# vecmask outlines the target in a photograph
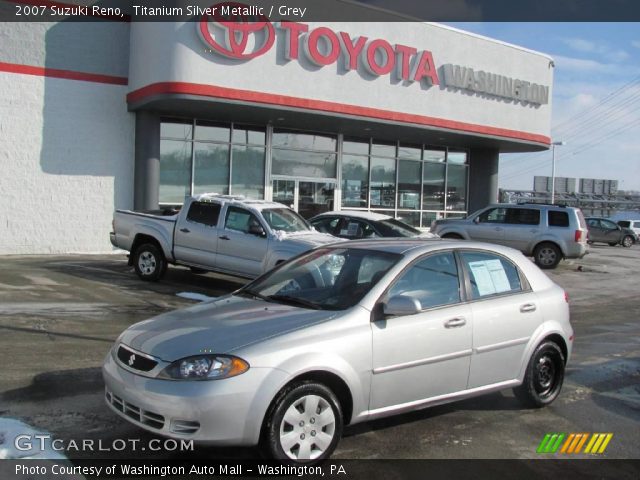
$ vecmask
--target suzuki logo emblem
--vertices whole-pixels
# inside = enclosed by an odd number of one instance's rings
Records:
[[[130,366],[132,366],[134,363],[136,359],[136,358],[135,354],[133,354],[129,357],[128,364]]]
[[[264,54],[271,48],[275,40],[275,32],[273,26],[265,15],[254,16],[261,21],[249,21],[250,16],[242,14],[232,16],[239,21],[233,21],[228,17],[216,12],[210,21],[210,15],[206,14],[202,16],[198,30],[203,40],[215,51],[229,58],[243,60],[251,59]],[[211,26],[224,30],[224,44],[219,43],[212,34]],[[247,7],[241,4],[232,2],[217,4],[215,12],[225,11],[224,7]],[[254,46],[247,51],[250,37],[254,37]]]

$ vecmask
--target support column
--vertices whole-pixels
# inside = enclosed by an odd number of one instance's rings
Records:
[[[148,112],[138,111],[136,115],[135,148],[134,191],[134,209],[159,209],[160,158],[160,115]]]
[[[472,149],[470,153],[469,186],[469,214],[490,204],[498,202],[498,181],[499,149]]]

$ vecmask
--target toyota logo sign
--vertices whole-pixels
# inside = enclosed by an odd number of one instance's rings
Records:
[[[229,58],[241,60],[248,60],[264,54],[271,48],[275,40],[275,32],[273,26],[265,15],[248,15],[244,13],[229,15],[224,13],[240,11],[239,7],[247,7],[241,4],[232,2],[217,4],[213,9],[214,15],[204,14],[201,19],[198,28],[202,40],[215,51]],[[221,29],[224,40],[221,44],[212,33],[211,26],[215,29]],[[249,48],[251,39],[254,44]],[[250,21],[256,18],[260,21]]]

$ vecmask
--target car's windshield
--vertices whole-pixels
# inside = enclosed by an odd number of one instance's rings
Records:
[[[391,267],[400,259],[401,255],[391,253],[355,248],[324,248],[312,251],[282,266],[269,274],[254,281],[238,292],[240,294],[248,294],[264,300],[294,305],[298,307],[328,310],[343,310],[351,307],[361,300]]]
[[[405,223],[396,219],[391,218],[377,221],[376,223],[384,237],[413,237],[419,235],[420,231]]]
[[[311,229],[307,221],[294,211],[286,208],[271,208],[262,210],[263,216],[270,227],[274,231],[278,230],[288,232],[310,231]]]

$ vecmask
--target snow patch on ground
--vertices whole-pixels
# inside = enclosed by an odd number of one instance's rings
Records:
[[[43,431],[38,431],[26,424],[16,419],[10,418],[0,418],[0,459],[48,459],[63,460],[67,457],[58,451],[53,449],[51,443],[53,439],[51,435]],[[35,435],[46,436],[43,440],[39,439],[43,437],[36,438]],[[42,446],[41,442],[45,444],[43,449]]]
[[[216,299],[218,297],[212,297],[201,294],[200,294],[193,292],[180,292],[176,294],[179,297],[198,301],[202,302]]]

